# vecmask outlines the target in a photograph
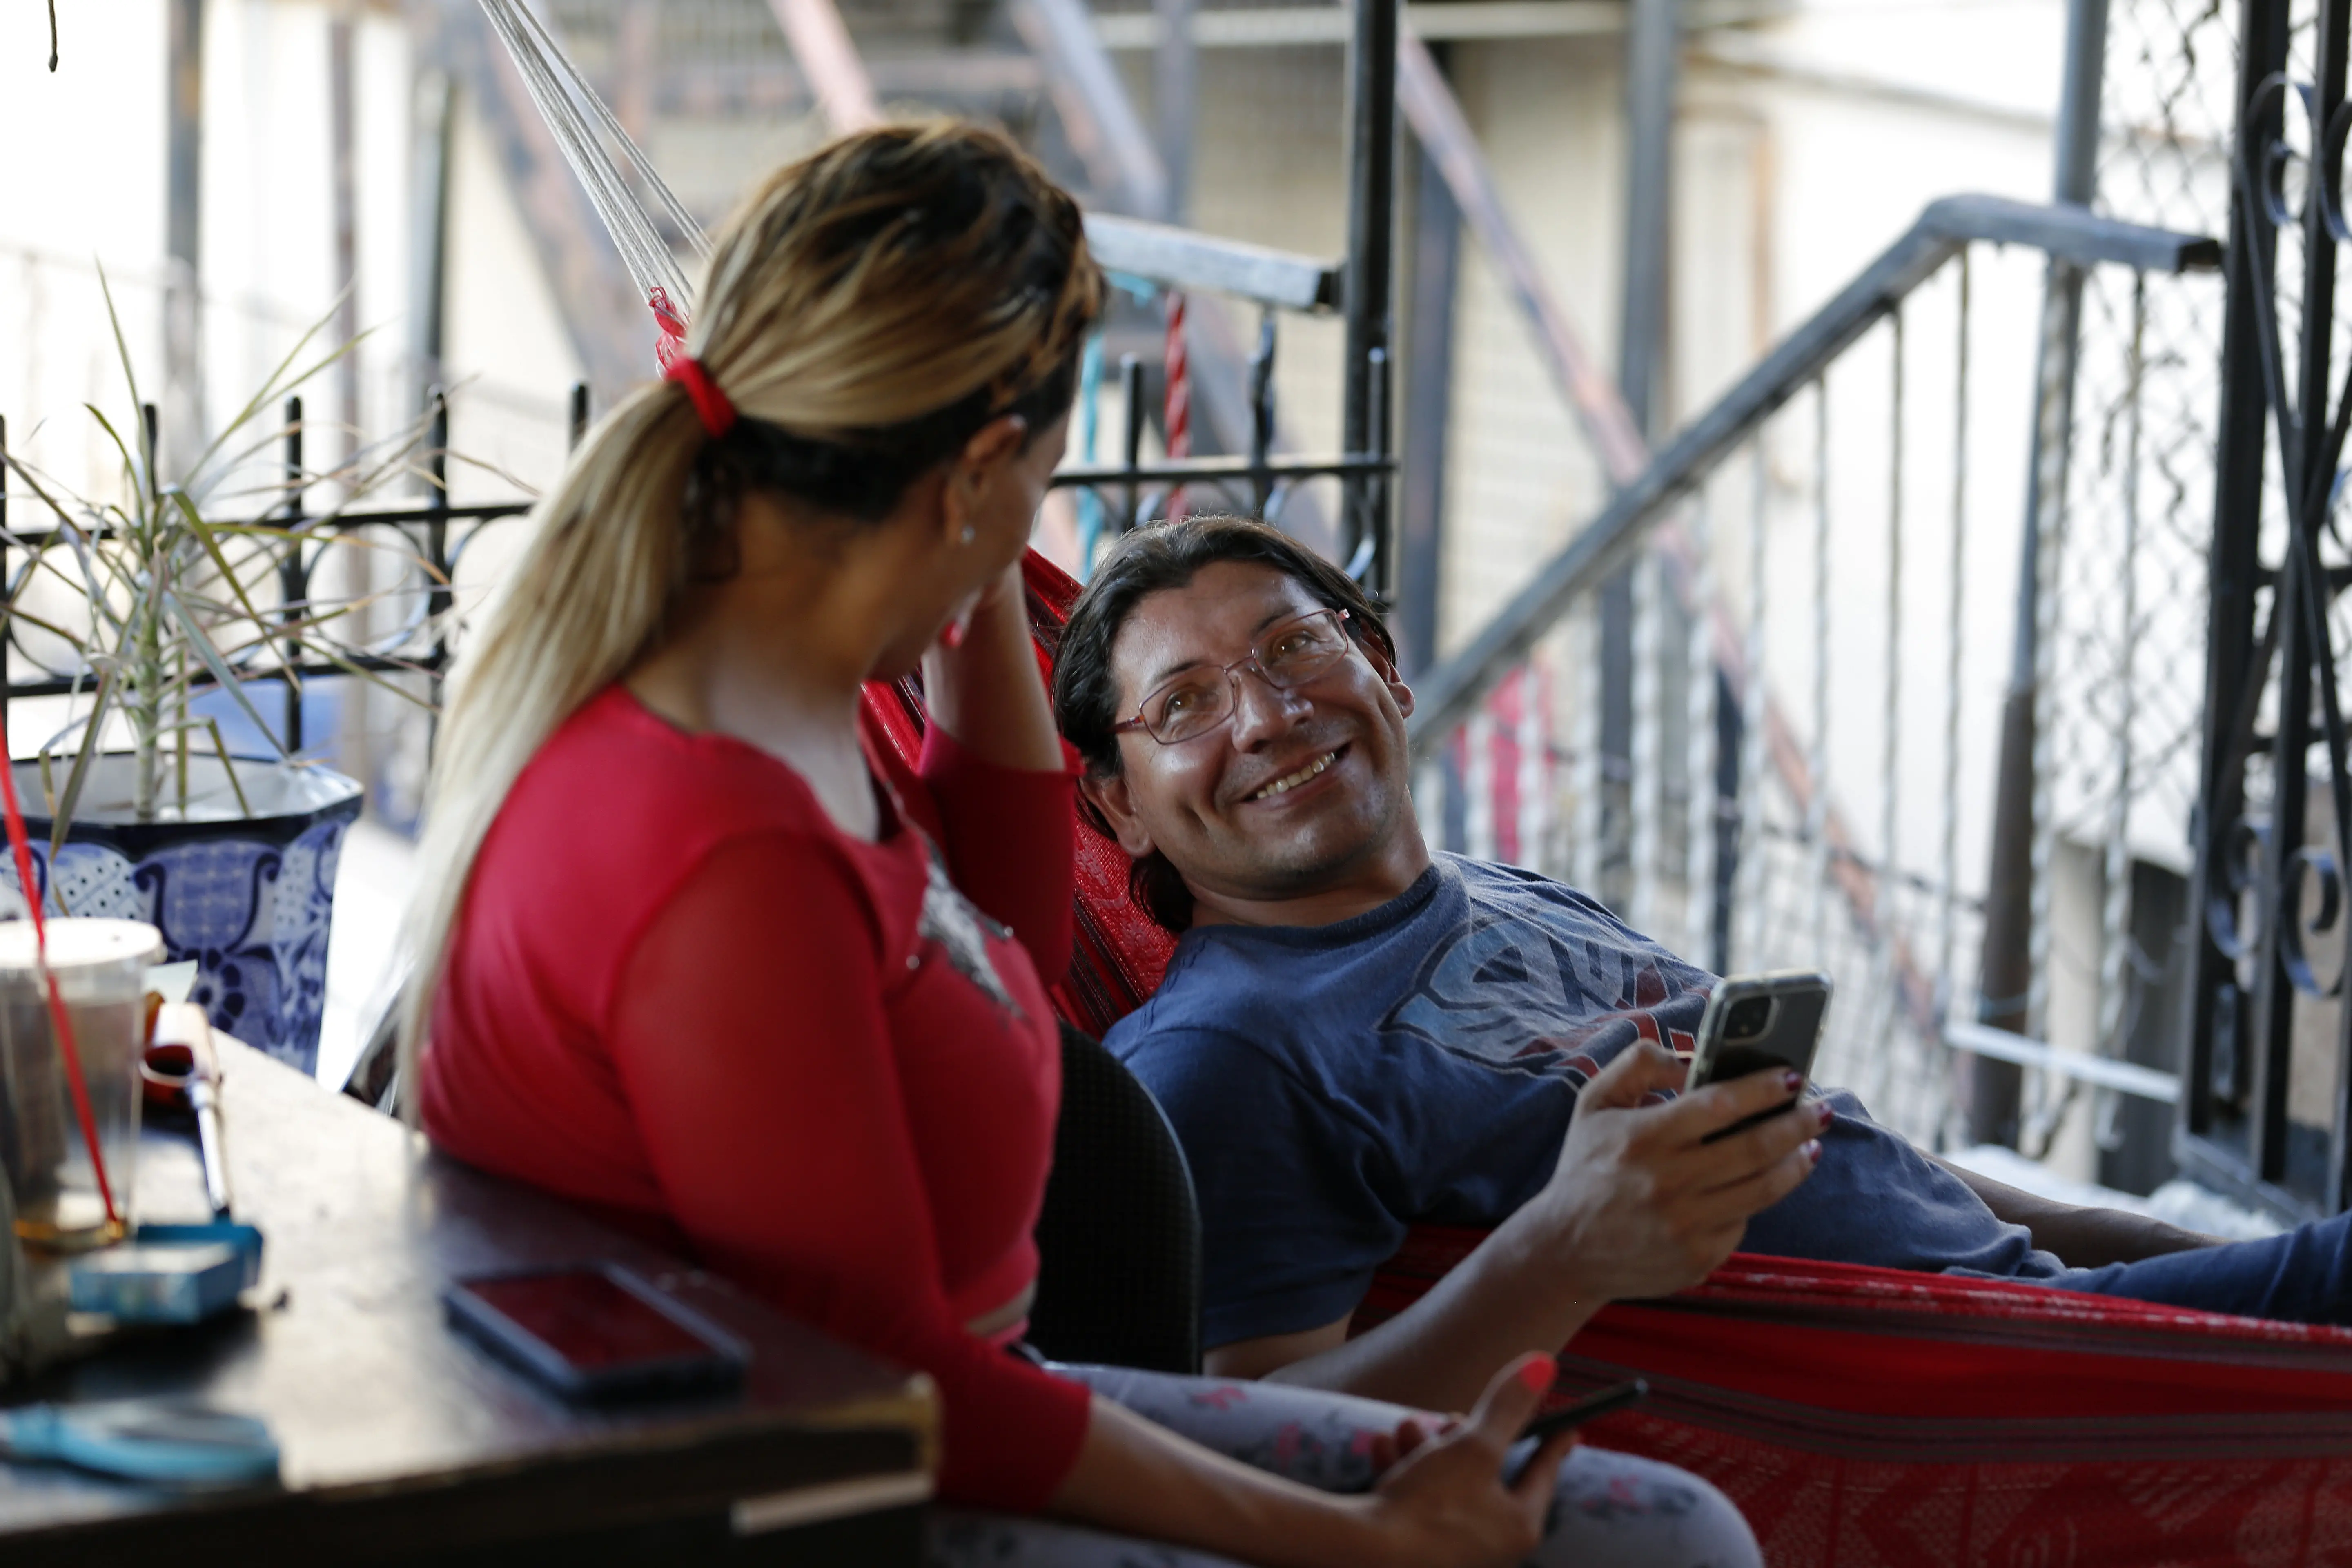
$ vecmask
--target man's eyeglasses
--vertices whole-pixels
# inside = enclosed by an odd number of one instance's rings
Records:
[[[1346,657],[1351,647],[1344,609],[1324,609],[1283,623],[1269,630],[1244,658],[1223,668],[1187,671],[1145,696],[1133,716],[1112,726],[1114,734],[1140,729],[1162,745],[1175,744],[1202,736],[1229,721],[1237,706],[1241,674],[1249,670],[1276,689],[1290,690],[1322,674]]]

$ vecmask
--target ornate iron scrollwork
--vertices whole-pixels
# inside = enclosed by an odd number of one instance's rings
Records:
[[[2345,92],[2347,0],[2320,0],[2313,80],[2296,80],[2284,70],[2290,0],[2247,0],[2242,8],[2242,68],[2223,371],[2223,438],[2215,517],[2205,757],[2197,843],[2204,918],[2194,990],[2180,1153],[2191,1169],[2291,1215],[2339,1210],[2351,1195],[2344,1093],[2328,1111],[2333,1156],[2324,1175],[2290,1158],[2289,1075],[2297,1008],[2341,997],[2348,963],[2323,971],[2313,952],[2322,937],[2344,946],[2344,867],[2352,863],[2352,775],[2330,610],[2352,574],[2322,556],[2347,549],[2335,510],[2347,488],[2343,457],[2352,427],[2352,362],[2333,375],[2336,247],[2352,240],[2344,184],[2352,110]],[[2300,289],[2288,303],[2277,283],[2282,234],[2299,236]],[[2286,527],[2276,561],[2262,559],[2262,522],[2271,496]],[[2315,784],[2326,792],[2326,832],[2313,842],[2308,798]],[[2267,799],[2248,800],[2250,763],[2267,757]],[[2334,1005],[2339,1058],[2352,1046],[2352,1010]]]
[[[2299,904],[2305,876],[2315,879],[2321,890],[2321,910],[2308,921],[2302,918],[2299,908],[2281,922],[2279,933],[2283,959],[2290,981],[2299,992],[2315,996],[2334,996],[2341,990],[2345,973],[2340,963],[2333,979],[2321,982],[2311,968],[2304,943],[2307,935],[2322,935],[2336,927],[2341,905],[2341,882],[2335,857],[2326,850],[2306,846],[2290,855],[2281,891],[2283,899],[2293,899]]]

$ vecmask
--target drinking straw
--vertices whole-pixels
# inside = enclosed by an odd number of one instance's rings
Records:
[[[35,931],[37,968],[44,985],[48,1010],[68,1071],[68,1087],[84,1143],[89,1157],[110,1228],[119,1228],[121,1223],[103,1159],[77,1041],[56,977],[47,963],[45,921],[34,876],[29,846],[9,760],[0,756],[0,807],[5,807],[5,831]]]

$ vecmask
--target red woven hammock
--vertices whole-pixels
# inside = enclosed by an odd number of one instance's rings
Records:
[[[1638,1371],[1654,1391],[1645,1405],[1594,1426],[1606,1446],[1674,1462],[1714,1480],[1744,1510],[1775,1568],[2278,1568],[2352,1563],[2352,1331],[2257,1321],[2018,1285],[1738,1254],[1700,1287],[1661,1301],[1612,1305],[1566,1347],[1559,1400]],[[1070,976],[1052,994],[1064,1017],[1098,1035],[1157,986],[1173,942],[1127,900],[1127,858],[1083,824],[1077,836],[1076,948]],[[1482,1240],[1483,1232],[1419,1227],[1380,1275],[1353,1322],[1358,1333],[1406,1309]],[[1033,552],[1026,578],[1042,663],[1049,665],[1077,584]],[[913,757],[923,722],[919,691],[869,688],[868,713],[903,754]]]

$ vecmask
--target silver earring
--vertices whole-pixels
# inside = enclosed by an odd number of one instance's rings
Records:
[[[974,542],[976,536],[976,530],[972,525],[967,524],[961,528],[960,539],[961,543],[967,546]]]

